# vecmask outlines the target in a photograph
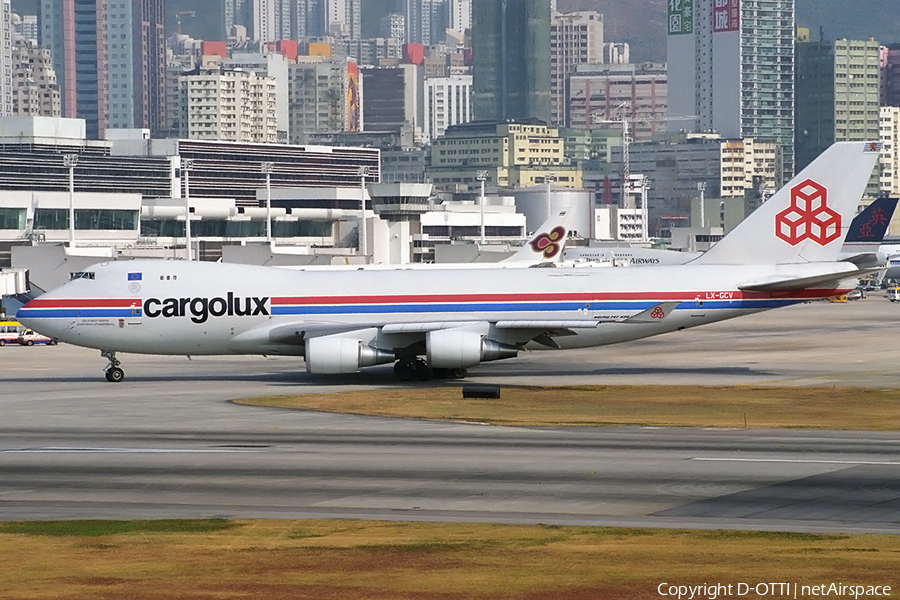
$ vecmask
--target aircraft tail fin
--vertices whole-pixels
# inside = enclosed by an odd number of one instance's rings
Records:
[[[569,231],[567,225],[567,221],[570,214],[569,208],[565,208],[552,214],[538,229],[531,239],[514,254],[508,258],[504,259],[501,263],[527,263],[539,266],[558,263],[562,260],[563,254]]]
[[[882,197],[875,200],[855,217],[851,223],[844,244],[842,253],[869,252],[881,245],[897,205],[898,199]]]
[[[707,252],[693,261],[692,264],[771,264],[834,261],[838,259],[851,220],[864,193],[882,146],[880,142],[839,142],[832,145]]]

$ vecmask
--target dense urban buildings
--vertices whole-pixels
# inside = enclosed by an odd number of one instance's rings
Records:
[[[668,3],[668,101],[670,116],[670,130],[715,131],[728,138],[751,138],[761,141],[774,141],[780,146],[783,155],[779,184],[794,176],[794,57],[795,37],[794,0],[695,0]]]

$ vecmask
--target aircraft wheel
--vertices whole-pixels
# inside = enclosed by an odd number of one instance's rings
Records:
[[[408,362],[398,361],[394,366],[394,373],[398,380],[403,381],[409,381],[415,373],[414,366]]]
[[[434,376],[433,372],[429,365],[423,361],[418,361],[415,365],[415,374],[417,378],[421,381],[427,381],[431,380]]]
[[[451,376],[455,379],[464,379],[467,375],[467,368],[456,368],[451,370]]]
[[[121,368],[117,367],[110,367],[106,372],[106,379],[110,382],[116,383],[121,382],[124,378],[124,372]]]

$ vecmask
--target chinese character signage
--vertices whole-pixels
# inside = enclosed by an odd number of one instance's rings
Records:
[[[693,34],[694,30],[693,26],[694,20],[693,5],[695,0],[668,0],[667,5],[667,31],[669,35],[689,34]]]
[[[740,0],[713,0],[713,33],[733,31],[738,31],[740,28]]]

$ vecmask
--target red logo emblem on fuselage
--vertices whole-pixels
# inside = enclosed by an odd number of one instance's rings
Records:
[[[775,221],[775,236],[792,245],[796,245],[804,240],[809,239],[823,246],[841,237],[841,215],[827,206],[827,189],[810,179],[808,179],[791,188],[791,206],[777,214]]]
[[[566,230],[561,226],[557,226],[548,233],[542,233],[530,243],[533,251],[543,253],[544,259],[551,259],[559,253],[561,247],[558,242],[564,238],[566,234]]]

